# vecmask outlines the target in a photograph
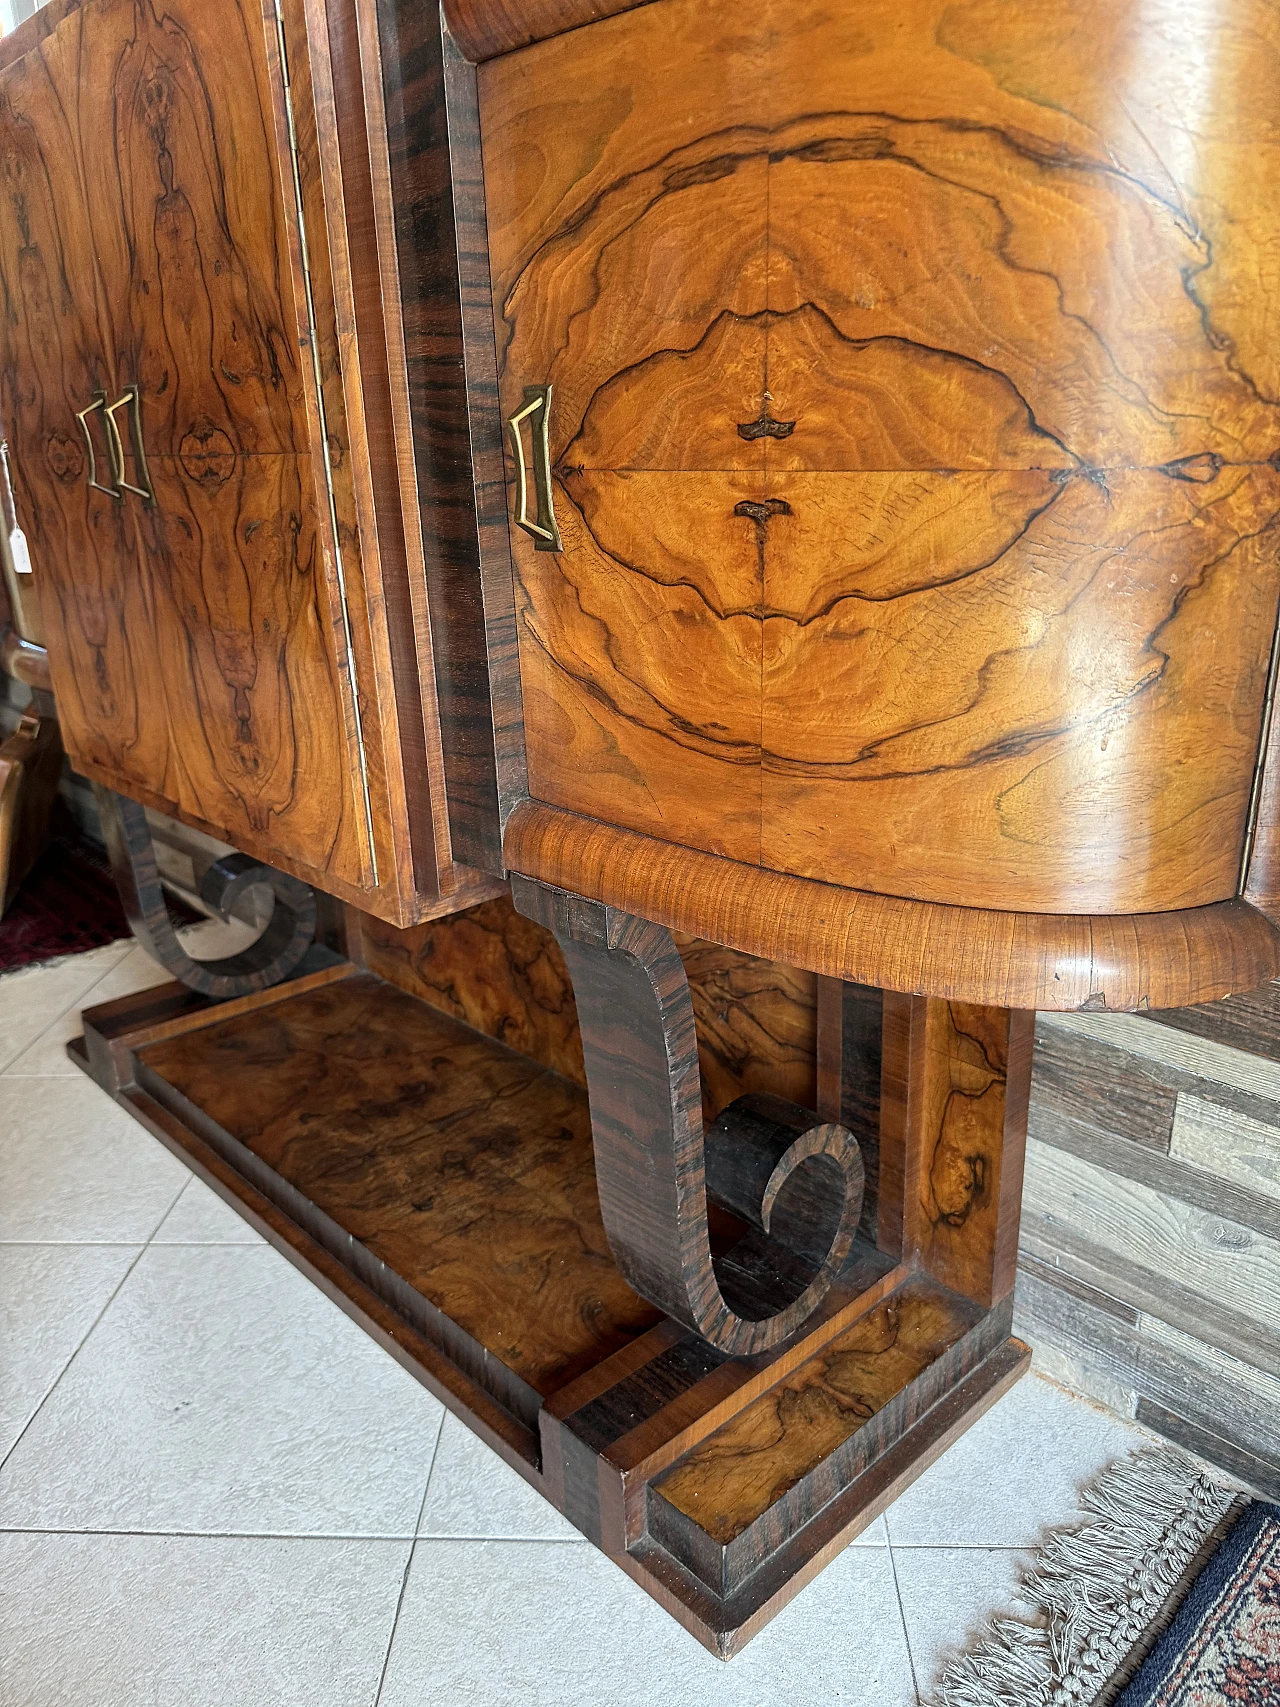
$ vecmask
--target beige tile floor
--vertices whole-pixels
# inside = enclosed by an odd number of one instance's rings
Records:
[[[1009,1606],[1018,1563],[1046,1527],[1071,1520],[1082,1483],[1145,1437],[1034,1376],[1019,1385],[731,1663],[723,1666],[701,1648],[64,1057],[81,1008],[163,980],[160,971],[132,944],[118,944],[55,966],[0,977],[0,1700],[4,1707],[667,1707],[912,1706],[927,1699],[942,1663],[992,1611]]]

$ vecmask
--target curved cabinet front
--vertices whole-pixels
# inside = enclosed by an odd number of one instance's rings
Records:
[[[534,387],[550,387],[546,448],[559,545],[512,526],[530,795],[538,801],[750,865],[916,900],[1037,913],[1138,913],[1208,905],[1240,890],[1277,618],[1280,499],[1280,285],[1267,259],[1280,212],[1280,17],[1262,0],[1236,0],[1204,21],[1171,4],[1119,0],[952,6],[944,0],[766,0],[750,9],[698,0],[657,0],[480,65],[478,82],[503,415],[518,415]]]

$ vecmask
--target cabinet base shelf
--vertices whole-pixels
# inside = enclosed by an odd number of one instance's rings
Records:
[[[289,1258],[715,1654],[730,1657],[1026,1369],[1030,1353],[1009,1335],[1008,1306],[986,1311],[862,1243],[817,1315],[788,1343],[756,1358],[725,1358],[632,1293],[611,1262],[596,1202],[587,1098],[582,1088],[355,967],[340,962],[244,999],[215,1005],[174,984],[89,1010],[69,1056]]]

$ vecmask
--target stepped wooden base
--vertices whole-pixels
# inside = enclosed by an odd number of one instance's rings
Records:
[[[217,1005],[176,984],[89,1010],[70,1056],[297,1265],[718,1656],[736,1651],[1024,1371],[1030,1353],[1009,1335],[1009,1303],[988,1309],[859,1238],[839,1281],[800,1334],[756,1357],[728,1357],[636,1296],[610,1259],[596,1195],[587,1099],[581,1087],[319,949],[292,983]]]

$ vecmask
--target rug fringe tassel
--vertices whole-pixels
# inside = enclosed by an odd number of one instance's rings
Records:
[[[1051,1532],[1018,1594],[1032,1609],[1034,1621],[998,1618],[977,1646],[950,1664],[933,1695],[934,1707],[1083,1707],[1094,1700],[1146,1631],[1212,1532],[1240,1497],[1236,1489],[1212,1480],[1196,1462],[1170,1448],[1144,1448],[1108,1468],[1082,1495],[1081,1505],[1091,1517],[1078,1527]]]

